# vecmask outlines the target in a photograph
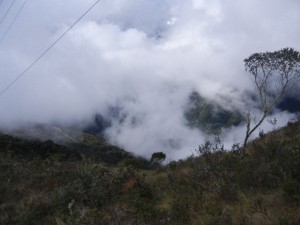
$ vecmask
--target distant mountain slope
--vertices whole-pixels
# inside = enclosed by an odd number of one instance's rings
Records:
[[[300,100],[298,95],[298,97],[290,96],[286,96],[278,105],[277,107],[282,110],[288,111],[288,112],[300,114]]]
[[[84,131],[80,128],[72,127],[65,127],[57,125],[43,124],[33,124],[11,130],[7,132],[13,136],[18,137],[25,139],[45,141],[47,140],[51,140],[58,144],[67,145],[78,143],[93,144],[102,145],[106,144],[105,139],[100,135],[95,135]]]
[[[71,160],[72,161],[81,160],[82,158],[78,151],[74,151],[64,146],[56,144],[50,140],[44,142],[33,140],[26,140],[15,137],[1,133],[0,134],[0,151],[3,153],[15,155],[16,157],[32,159],[36,157],[44,159],[51,157],[56,157],[60,161],[67,161]]]
[[[125,159],[145,167],[149,166],[150,164],[147,160],[140,157],[135,156],[121,148],[107,143],[102,136],[96,134],[92,134],[75,129],[58,127],[59,126],[52,126],[43,124],[39,124],[33,126],[11,131],[10,130],[10,135],[4,134],[0,134],[0,151],[10,152],[21,156],[42,158],[53,157],[53,155],[60,155],[64,161],[70,158],[80,160],[83,158],[89,158],[97,162],[103,162],[112,165],[117,164]]]
[[[222,128],[227,128],[231,126],[236,126],[243,122],[244,118],[239,111],[234,109],[230,111],[226,109],[217,103],[211,102],[202,97],[196,92],[192,92],[189,98],[189,102],[188,107],[185,112],[185,117],[189,126],[194,128],[198,128],[208,133],[219,133]]]

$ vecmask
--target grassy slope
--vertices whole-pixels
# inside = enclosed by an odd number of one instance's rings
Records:
[[[286,128],[270,133],[248,145],[246,156],[242,156],[238,151],[227,152],[209,145],[200,146],[199,150],[206,154],[185,160],[171,163],[167,166],[149,170],[139,169],[142,162],[137,163],[133,158],[126,158],[117,165],[109,166],[96,160],[92,153],[84,159],[77,158],[74,152],[64,155],[69,150],[55,144],[43,143],[31,145],[10,137],[1,135],[0,144],[0,224],[54,224],[58,225],[67,224],[196,224],[270,224],[295,225],[300,223],[300,122],[289,124]],[[32,154],[41,151],[52,149],[51,154]],[[29,153],[24,156],[19,153],[23,148]],[[10,140],[8,145],[6,139]]]

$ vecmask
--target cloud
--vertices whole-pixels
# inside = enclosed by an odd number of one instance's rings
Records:
[[[238,1],[202,0],[157,0],[149,1],[119,0],[115,1],[103,0],[89,14],[25,75],[0,98],[0,121],[3,126],[17,126],[21,122],[40,122],[44,123],[59,122],[68,124],[91,120],[96,113],[107,113],[109,107],[118,105],[127,116],[125,121],[120,124],[116,120],[106,134],[112,142],[136,153],[149,156],[155,151],[165,151],[173,158],[184,157],[207,138],[199,131],[186,128],[183,113],[188,97],[192,90],[196,90],[207,98],[221,101],[218,96],[225,96],[234,104],[244,107],[246,103],[241,100],[242,92],[254,90],[249,76],[244,72],[243,59],[255,52],[272,51],[289,46],[300,50],[299,36],[300,32],[299,26],[300,18],[299,9],[300,3],[295,0]],[[93,1],[80,0],[76,1],[45,0],[36,2],[28,2],[18,20],[0,46],[1,90],[21,72],[73,22]]]

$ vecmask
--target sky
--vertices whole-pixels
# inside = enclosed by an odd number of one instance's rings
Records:
[[[29,123],[41,123],[82,124],[91,122],[97,113],[110,117],[109,108],[118,106],[121,114],[128,115],[121,125],[116,119],[110,128],[104,132],[110,142],[137,154],[148,156],[157,151],[165,151],[170,159],[182,158],[193,153],[194,149],[208,138],[203,132],[187,127],[183,114],[191,91],[197,91],[204,97],[218,102],[226,107],[237,107],[243,111],[248,111],[251,105],[242,98],[243,93],[254,91],[250,75],[244,71],[243,59],[256,52],[274,51],[286,47],[292,47],[300,51],[300,0],[294,0],[156,0],[102,0],[66,35],[24,75],[0,97],[0,127],[16,127]],[[28,0],[12,27],[0,43],[0,92],[22,72],[95,2],[90,0]],[[4,34],[24,1],[17,0],[0,25],[0,38]],[[226,131],[223,139],[225,143],[242,142],[245,127],[236,127]],[[275,115],[278,121],[277,126],[282,126],[295,116],[284,112],[279,112]],[[0,19],[2,19],[11,2],[7,0],[0,3]],[[266,123],[262,129],[272,129],[271,125]],[[232,103],[224,103],[224,97]]]

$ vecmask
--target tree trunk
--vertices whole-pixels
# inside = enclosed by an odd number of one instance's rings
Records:
[[[251,122],[251,118],[250,113],[248,113],[247,118],[247,128],[246,135],[244,140],[243,149],[243,154],[245,154],[245,149],[247,145],[248,141],[248,140],[251,135],[262,123],[265,119],[268,113],[268,112],[269,111],[265,110],[263,115],[262,117],[256,125],[251,129],[250,128]]]

